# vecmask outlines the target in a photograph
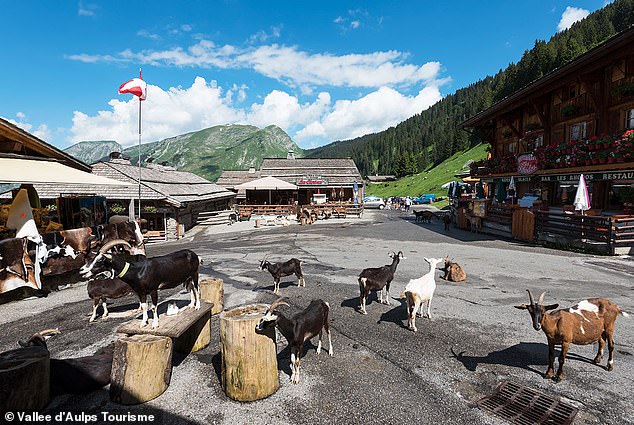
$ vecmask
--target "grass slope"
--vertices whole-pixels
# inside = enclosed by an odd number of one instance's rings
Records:
[[[485,144],[480,144],[468,150],[454,154],[454,155],[438,165],[429,168],[420,173],[413,175],[404,177],[396,181],[377,184],[369,184],[366,188],[366,194],[383,197],[398,196],[407,196],[416,197],[425,193],[433,193],[437,197],[441,196],[446,197],[448,191],[440,186],[450,181],[458,179],[454,175],[462,171],[462,166],[470,160],[477,161],[486,157],[487,153]]]

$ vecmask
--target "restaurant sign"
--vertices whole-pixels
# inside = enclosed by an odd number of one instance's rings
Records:
[[[606,172],[584,174],[584,178],[588,181],[592,181],[607,180],[611,181],[634,180],[634,170],[624,170],[620,171]],[[541,176],[539,180],[543,181],[575,182],[580,179],[580,174],[572,174],[568,175],[549,175]]]
[[[537,164],[537,160],[533,154],[526,154],[524,155],[520,155],[517,160],[518,164],[518,174],[527,175],[533,174],[540,169]]]
[[[307,176],[297,180],[295,183],[298,186],[321,186],[328,185],[328,181],[325,179],[321,178],[321,176]]]

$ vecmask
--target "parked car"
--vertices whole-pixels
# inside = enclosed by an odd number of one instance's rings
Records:
[[[427,204],[433,202],[437,201],[436,200],[435,194],[423,194],[418,197],[413,199],[414,204]]]
[[[384,209],[385,207],[385,203],[383,199],[379,197],[375,196],[367,196],[362,198],[363,202],[364,208],[375,208]]]

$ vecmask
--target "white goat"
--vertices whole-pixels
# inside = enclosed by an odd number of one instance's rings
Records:
[[[436,268],[439,263],[444,263],[444,258],[423,258],[430,266],[430,270],[420,278],[410,280],[401,295],[401,298],[406,297],[407,299],[408,328],[416,333],[417,329],[415,325],[416,315],[422,315],[422,304],[427,300],[427,317],[431,320],[431,302],[436,288],[435,277]]]

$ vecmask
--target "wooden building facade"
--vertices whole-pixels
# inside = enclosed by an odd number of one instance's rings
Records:
[[[516,186],[515,200],[525,194],[537,195],[537,201],[544,209],[551,208],[571,209],[580,173],[587,179],[593,209],[597,213],[634,214],[634,108],[634,28],[616,36],[464,122],[463,126],[476,134],[491,147],[489,159],[472,164],[472,175],[489,183],[489,197],[499,192],[497,185],[508,185],[512,175]]]

